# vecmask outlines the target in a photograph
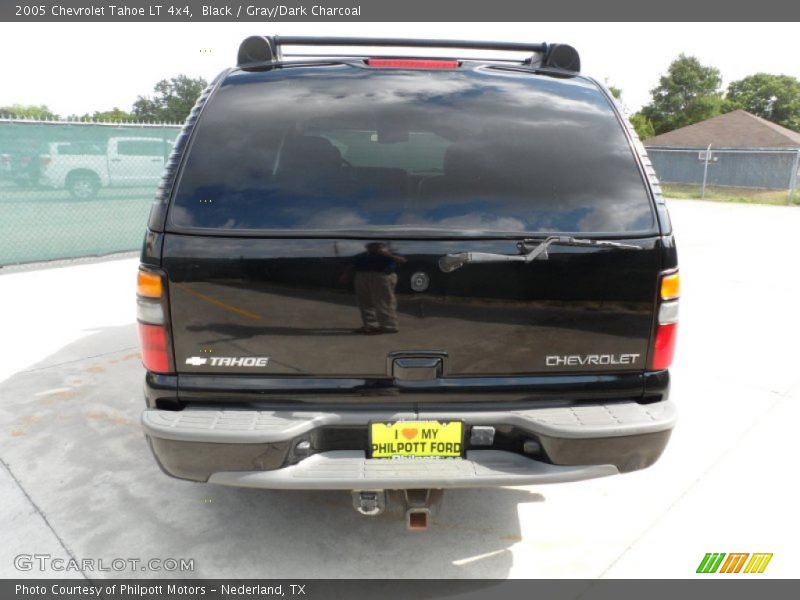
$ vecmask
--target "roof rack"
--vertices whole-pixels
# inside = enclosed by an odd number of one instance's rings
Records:
[[[580,72],[580,59],[578,53],[572,46],[563,44],[503,42],[423,39],[342,37],[284,36],[252,36],[245,39],[239,47],[237,66],[245,68],[263,67],[271,65],[282,60],[282,46],[356,46],[412,48],[447,48],[531,52],[532,56],[524,62],[537,67],[546,67],[575,72]]]

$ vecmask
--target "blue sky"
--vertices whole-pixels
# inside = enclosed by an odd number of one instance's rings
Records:
[[[800,36],[795,23],[686,23],[373,23],[181,23],[177,24],[95,23],[0,23],[0,54],[3,58],[0,106],[15,103],[46,104],[58,113],[66,114],[118,108],[129,109],[138,94],[149,93],[156,81],[181,73],[209,78],[234,62],[238,44],[247,35],[260,34],[389,36],[394,37],[438,37],[572,43],[581,53],[584,72],[624,89],[623,101],[633,111],[649,100],[649,92],[674,58],[682,51],[697,56],[703,63],[719,67],[726,83],[758,71],[788,74],[800,78]],[[48,43],[36,43],[37,36]]]

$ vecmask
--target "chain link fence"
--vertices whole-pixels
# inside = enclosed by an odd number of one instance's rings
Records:
[[[667,195],[704,198],[714,198],[757,202],[788,203],[800,202],[800,149],[765,149],[719,148],[709,146],[703,149],[688,148],[647,147],[648,154]]]
[[[148,213],[165,163],[181,127],[177,124],[102,123],[73,121],[37,121],[0,118],[0,265],[99,255],[140,249]]]

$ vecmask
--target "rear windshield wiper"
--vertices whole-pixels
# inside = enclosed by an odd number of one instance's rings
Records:
[[[601,246],[632,250],[642,250],[640,246],[611,241],[576,238],[568,236],[550,236],[542,240],[523,240],[516,245],[525,254],[511,255],[477,252],[464,252],[442,256],[438,262],[440,269],[444,272],[451,272],[469,263],[516,262],[531,262],[537,259],[548,259],[547,249],[550,245],[581,246]],[[537,244],[532,250],[525,252],[531,244]]]

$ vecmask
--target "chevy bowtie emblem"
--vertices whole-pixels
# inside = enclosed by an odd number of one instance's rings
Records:
[[[208,359],[196,356],[186,358],[185,364],[195,366],[200,366],[204,365],[208,363]]]

